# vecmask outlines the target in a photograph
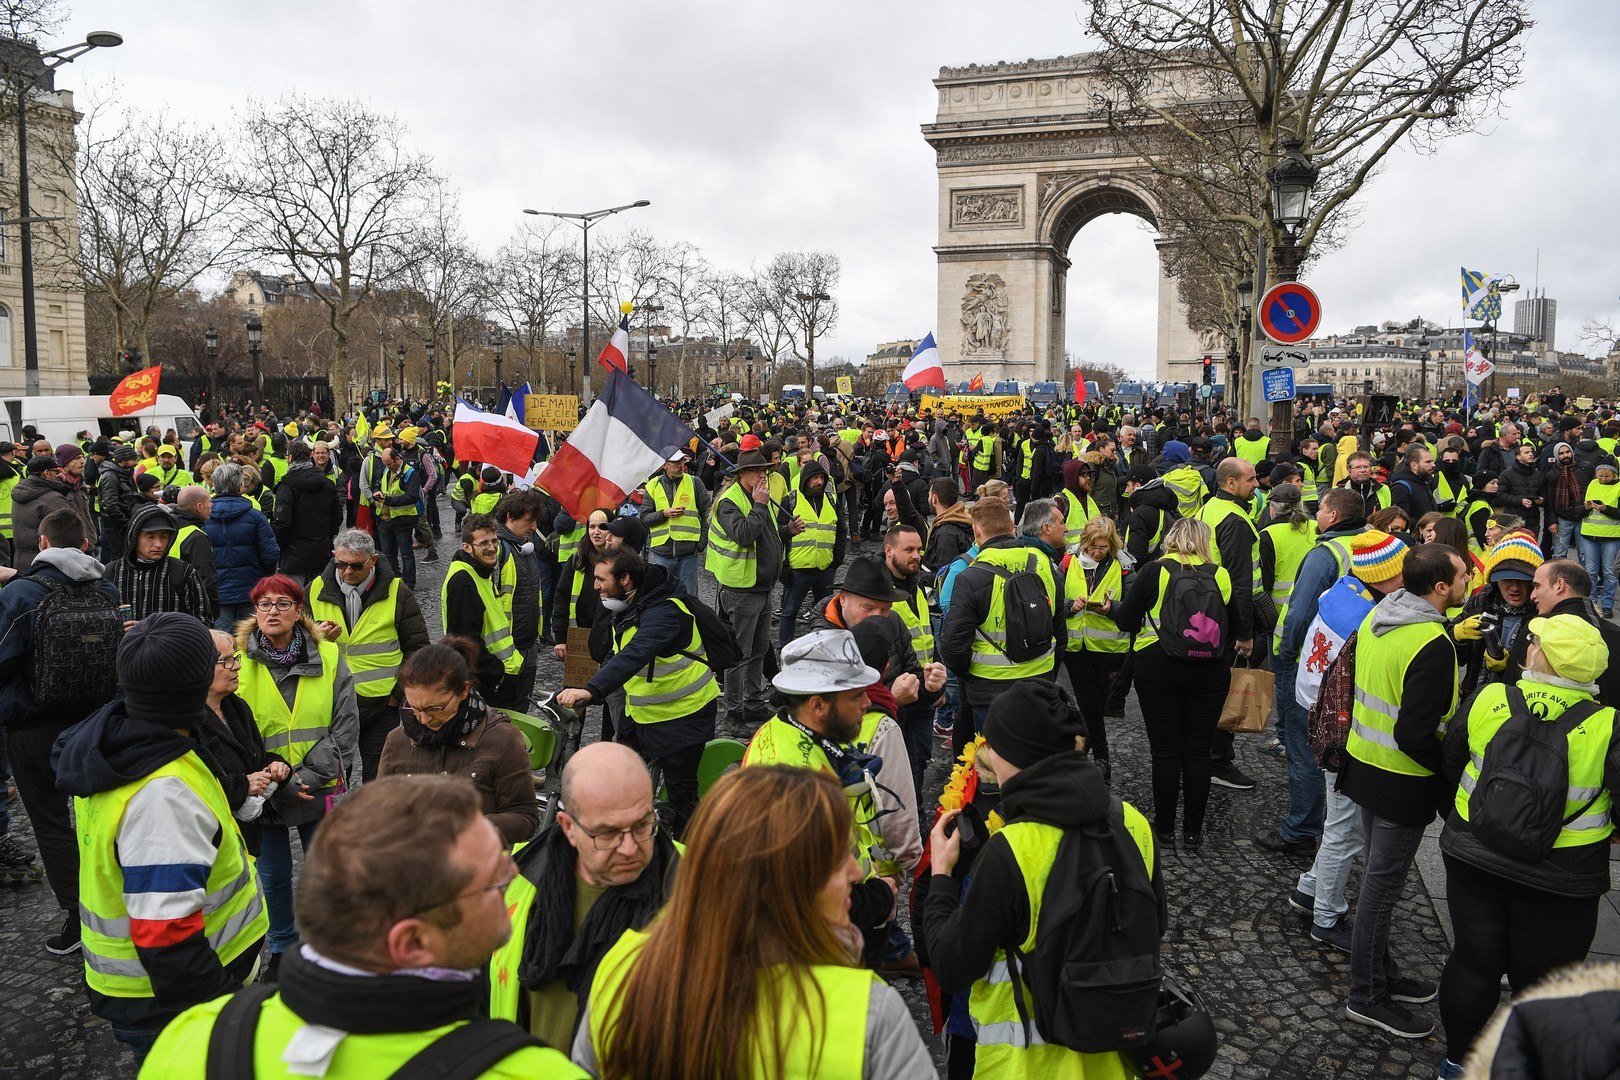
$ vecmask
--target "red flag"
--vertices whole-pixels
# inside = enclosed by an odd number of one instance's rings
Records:
[[[1082,369],[1077,368],[1075,372],[1074,401],[1076,406],[1083,406],[1087,397],[1087,389]]]
[[[975,374],[970,381],[968,387],[969,391],[974,392],[983,391],[985,384],[982,372]]]
[[[121,380],[109,396],[110,410],[114,416],[128,416],[155,405],[158,394],[162,365],[155,365],[132,373]]]

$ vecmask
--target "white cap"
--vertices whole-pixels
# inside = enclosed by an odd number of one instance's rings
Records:
[[[880,673],[864,663],[852,632],[842,629],[829,629],[813,632],[795,639],[782,649],[781,669],[771,682],[779,691],[794,695],[823,694],[868,687],[880,679]]]
[[[685,462],[687,457],[684,451],[677,449],[669,455],[666,461],[671,463],[676,462]]]

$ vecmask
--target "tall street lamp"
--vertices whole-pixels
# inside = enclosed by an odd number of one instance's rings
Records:
[[[253,392],[255,399],[262,399],[263,382],[261,360],[263,327],[257,315],[249,314],[246,324],[246,331],[252,364]]]
[[[1278,282],[1297,280],[1299,268],[1306,252],[1298,242],[1309,217],[1309,194],[1319,174],[1303,151],[1303,143],[1295,137],[1283,142],[1281,160],[1266,174],[1271,190],[1271,217],[1274,224],[1283,231],[1283,242],[1274,253]],[[1271,411],[1271,438],[1279,446],[1290,445],[1293,433],[1293,401],[1273,403]]]
[[[405,399],[404,374],[406,351],[405,345],[401,344],[396,348],[396,356],[398,371],[398,381],[396,385],[396,392],[397,398],[402,404]]]
[[[646,314],[645,334],[646,340],[646,355],[648,370],[647,384],[649,391],[656,395],[657,391],[656,378],[656,356],[657,352],[652,343],[653,316],[663,310],[662,306],[655,301],[649,301],[641,308]]]
[[[504,342],[502,333],[498,328],[494,334],[491,344],[495,374],[497,401],[503,382],[502,374]]]
[[[436,343],[431,334],[425,345],[428,373],[428,385],[432,391],[431,396],[437,396],[436,361]]]
[[[567,355],[567,361],[569,372],[569,383],[570,393],[578,393],[578,389],[576,369],[576,354],[571,350]],[[584,397],[581,393],[579,396]]]
[[[217,390],[217,358],[219,350],[219,334],[211,324],[204,333],[205,352],[208,362],[209,383],[208,396],[208,407],[214,415],[218,415]]]
[[[1430,340],[1425,336],[1414,343],[1415,347],[1422,350],[1420,361],[1420,406],[1426,408],[1428,403],[1427,368],[1430,358]]]
[[[754,371],[753,370],[753,350],[751,346],[744,350],[744,355],[747,384],[747,397],[752,401],[754,397],[753,380]]]
[[[1238,388],[1247,385],[1249,363],[1252,355],[1249,351],[1251,341],[1254,298],[1254,280],[1246,274],[1236,285],[1238,308],[1235,317],[1238,344],[1237,348],[1236,365],[1229,363],[1227,374],[1227,402],[1241,402],[1242,395]],[[1244,378],[1239,379],[1240,372]]]
[[[15,40],[6,44],[4,71],[7,84],[17,101],[18,223],[20,239],[20,259],[25,357],[25,395],[40,395],[40,378],[35,309],[35,291],[31,226],[34,221],[30,207],[27,125],[27,104],[32,92],[49,73],[95,48],[115,48],[123,43],[121,35],[108,31],[94,31],[82,42],[49,51],[37,52],[31,47]]]
[[[814,389],[814,329],[816,315],[820,302],[832,300],[829,295],[821,291],[811,293],[797,292],[794,297],[803,306],[807,316],[805,321],[806,343],[806,371],[805,398],[807,402],[813,401]]]
[[[566,221],[579,227],[582,232],[582,265],[581,270],[582,292],[582,318],[580,354],[588,361],[590,353],[589,312],[590,288],[588,251],[588,236],[590,228],[599,220],[626,210],[649,206],[651,201],[642,199],[629,204],[580,213],[546,211],[524,208],[523,213],[538,216],[549,216]],[[587,367],[585,379],[589,382],[589,372]],[[586,396],[583,389],[580,397]]]

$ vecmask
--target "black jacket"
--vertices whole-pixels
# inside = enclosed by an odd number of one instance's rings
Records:
[[[1529,526],[1539,534],[1539,525],[1545,493],[1545,476],[1537,466],[1514,461],[1499,477],[1498,494],[1491,500],[1493,504],[1507,512],[1522,517]],[[1532,504],[1527,507],[1523,505],[1526,499]]]
[[[497,523],[497,537],[502,543],[502,558],[515,560],[516,576],[512,615],[514,643],[527,659],[541,632],[539,545],[535,536],[519,537],[508,529],[504,521]],[[525,555],[521,549],[525,543],[531,544],[531,552]]]
[[[1389,487],[1392,505],[1401,508],[1408,516],[1413,527],[1422,516],[1438,509],[1431,483],[1416,478],[1403,462],[1390,476]],[[1375,507],[1368,507],[1370,513]]]
[[[969,703],[977,705],[988,704],[1012,682],[1008,681],[977,679],[969,675],[972,648],[980,627],[988,616],[995,577],[989,567],[970,565],[957,575],[953,584],[951,605],[945,616],[937,643],[939,658],[961,681]],[[1061,657],[1065,651],[1067,632],[1066,621],[1061,614],[1054,618],[1054,645],[1057,657]],[[980,550],[1000,548],[1020,549],[1024,546],[1018,536],[1008,535],[989,540]],[[1055,665],[1052,672],[1059,670],[1060,665]]]
[[[1179,506],[1175,493],[1157,479],[1136,489],[1128,500],[1130,510],[1126,522],[1125,537],[1126,549],[1138,567],[1162,553],[1162,541],[1170,526],[1179,516]]]
[[[483,637],[484,604],[474,583],[466,575],[457,573],[449,582],[444,595],[443,625],[445,633],[466,636],[477,644],[476,685],[486,696],[497,688],[505,676],[503,664],[488,648]],[[488,579],[495,569],[486,570],[463,550],[458,550],[451,561],[467,564],[472,573]]]
[[[138,496],[134,481],[133,469],[108,461],[98,470],[97,489],[100,509],[106,533],[122,536],[127,527]]]
[[[291,466],[285,477],[277,487],[273,529],[281,550],[280,567],[285,572],[306,577],[320,573],[330,559],[333,538],[343,525],[342,501],[334,483],[311,464],[301,462]]]
[[[211,540],[207,534],[206,523],[196,515],[186,510],[174,508],[174,516],[177,527],[183,529],[189,525],[198,526],[198,531],[190,534],[173,549],[180,559],[190,564],[202,581],[209,600],[211,614],[208,620],[211,624],[219,611],[219,587]]]
[[[1248,506],[1223,490],[1216,493],[1210,501],[1229,501],[1238,508],[1238,513],[1229,513],[1214,530],[1214,544],[1219,554],[1219,562],[1226,570],[1231,581],[1230,622],[1229,632],[1234,642],[1252,639],[1255,633],[1253,585],[1261,569],[1255,563],[1256,532],[1248,513]]]
[[[252,712],[244,700],[233,693],[220,702],[224,720],[215,715],[198,725],[195,734],[202,750],[200,755],[218,780],[233,813],[242,806],[248,795],[247,775],[264,770],[271,762],[286,761],[281,756],[267,751]],[[238,822],[248,850],[257,857],[260,847],[262,818]]]

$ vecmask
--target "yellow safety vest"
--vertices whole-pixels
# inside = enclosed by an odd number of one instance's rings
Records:
[[[1024,438],[1018,442],[1022,459],[1020,473],[1020,478],[1024,480],[1030,480],[1033,462],[1033,454],[1034,444],[1032,439]]]
[[[470,500],[469,508],[471,513],[492,514],[503,494],[498,491],[481,491]]]
[[[973,451],[971,467],[976,472],[987,472],[992,468],[995,442],[996,437],[992,432],[981,431],[969,433],[965,437]]]
[[[1285,620],[1298,569],[1316,541],[1316,528],[1314,522],[1307,521],[1301,528],[1283,521],[1269,525],[1262,531],[1270,537],[1275,557],[1274,579],[1270,594],[1277,611],[1277,622],[1273,638],[1273,652],[1281,649],[1281,630]],[[1255,567],[1256,581],[1262,581],[1258,562]]]
[[[1599,511],[1588,511],[1581,524],[1581,535],[1595,539],[1604,540],[1620,538],[1620,519],[1608,517]],[[1599,501],[1611,508],[1620,508],[1620,482],[1604,485],[1595,480],[1589,483],[1584,494],[1584,501]]]
[[[676,542],[696,544],[701,541],[701,526],[698,519],[695,480],[690,474],[684,474],[678,482],[673,500],[667,492],[662,476],[655,476],[645,484],[645,491],[655,510],[664,511],[678,506],[686,508],[687,512],[670,519],[654,518],[649,533],[649,547],[653,552]]]
[[[804,532],[788,538],[788,564],[792,569],[823,570],[832,565],[837,536],[837,516],[836,493],[824,490],[819,511],[802,494],[796,501],[794,513],[805,522]]]
[[[770,765],[784,765],[821,771],[837,776],[822,748],[791,724],[774,717],[761,725],[750,740],[742,762],[743,767]],[[866,879],[876,876],[876,864],[886,853],[874,824],[878,813],[875,797],[869,793],[848,796],[852,812],[852,849]]]
[[[1067,652],[1087,651],[1112,654],[1122,654],[1129,650],[1130,635],[1120,629],[1110,617],[1083,607],[1080,613],[1067,615]],[[1119,604],[1123,597],[1123,571],[1118,559],[1110,557],[1099,579],[1088,586],[1087,572],[1076,554],[1071,557],[1065,576],[1064,593],[1066,610],[1077,600],[1104,600]]]
[[[1601,709],[1568,733],[1569,776],[1563,817],[1580,814],[1564,825],[1553,847],[1568,848],[1603,842],[1613,834],[1611,794],[1605,789],[1604,766],[1616,719],[1614,708]],[[1492,740],[1511,715],[1504,684],[1492,683],[1481,689],[1468,714],[1467,732],[1470,756],[1460,780],[1455,800],[1456,813],[1464,821],[1470,820],[1469,805]],[[1542,722],[1552,722],[1576,703],[1592,700],[1592,695],[1580,690],[1555,686],[1526,678],[1517,684],[1533,714]]]
[[[193,480],[190,472],[178,466],[165,470],[160,467],[148,471],[158,478],[160,487],[176,486],[178,487],[192,484]]]
[[[1467,483],[1463,483],[1454,489],[1444,474],[1437,469],[1435,473],[1436,479],[1436,487],[1434,498],[1437,505],[1452,500],[1455,504],[1452,510],[1445,512],[1447,516],[1460,520],[1468,506],[1469,490]]]
[[[1091,520],[1103,516],[1096,502],[1088,495],[1076,496],[1072,491],[1064,491],[1064,498],[1066,503],[1065,522],[1065,546],[1072,547],[1079,544],[1085,527]]]
[[[762,988],[758,995],[755,1022],[762,1030],[776,1029],[785,1040],[782,1080],[814,1077],[820,1080],[862,1080],[870,999],[880,976],[868,969],[830,965],[783,965],[775,965],[759,974],[760,981],[771,980],[784,984],[776,999],[783,1001],[794,1000],[786,981],[797,977],[815,985],[805,992],[814,1014],[772,1015],[764,1010],[771,998]],[[606,953],[593,978],[590,996],[589,1032],[599,1062],[605,1054],[621,1008],[621,991],[648,937],[644,932],[630,930]],[[771,1062],[760,1052],[746,1072],[761,1077],[773,1074]],[[753,1045],[762,1048],[773,1040],[760,1038]]]
[[[584,526],[580,525],[570,531],[559,534],[557,560],[560,565],[569,562],[578,551],[587,531]]]
[[[741,484],[734,482],[713,504],[709,529],[709,540],[705,560],[705,568],[713,574],[720,585],[733,588],[751,588],[757,580],[757,552],[754,547],[743,547],[726,532],[719,512],[722,505],[728,500],[746,517],[752,512],[754,505],[750,494],[743,491]]]
[[[1084,1054],[1057,1044],[1045,1043],[1032,1020],[1028,1031],[1020,1018],[1006,953],[998,947],[988,972],[969,987],[968,1010],[976,1031],[975,1076],[986,1078],[1018,1077],[1033,1080],[1126,1080],[1139,1075],[1118,1052]],[[1064,831],[1058,827],[1036,821],[1019,821],[1006,824],[995,836],[1004,837],[1020,871],[1029,902],[1029,927],[1019,951],[1027,956],[1035,949],[1042,901]],[[1152,876],[1156,853],[1152,833],[1146,818],[1127,802],[1123,805],[1125,825],[1141,854],[1145,871]],[[1028,1000],[1032,988],[1024,981],[1025,1007],[1033,1017],[1034,1005]]]
[[[341,629],[336,643],[340,655],[349,666],[358,696],[372,698],[388,697],[395,690],[398,669],[404,660],[397,627],[397,598],[401,582],[398,578],[390,579],[383,598],[363,607],[357,624],[350,629],[347,625],[345,609],[339,598],[328,599],[325,594],[324,577],[316,577],[309,594],[311,616],[317,621],[330,621]]]
[[[336,644],[318,640],[317,645],[322,669],[321,676],[299,676],[293,706],[290,710],[268,667],[238,651],[242,663],[238,693],[251,709],[267,750],[280,754],[294,769],[303,762],[311,748],[328,733],[333,715],[337,669],[340,655]]]
[[[1258,440],[1251,440],[1240,435],[1232,439],[1233,452],[1240,458],[1252,464],[1257,464],[1269,455],[1270,436],[1264,435]]]
[[[971,565],[988,567],[993,575],[990,609],[974,633],[968,673],[974,677],[998,681],[1011,681],[1052,671],[1056,663],[1055,648],[1050,647],[1037,658],[1016,664],[1005,653],[1007,623],[1005,592],[1006,580],[1013,573],[1027,570],[1034,571],[1041,579],[1051,600],[1054,622],[1060,618],[1060,591],[1055,581],[1050,562],[1042,552],[1022,547],[998,547],[983,549]]]
[[[20,476],[14,474],[0,481],[0,535],[9,540],[14,538],[13,513],[13,490],[21,480]]]
[[[1179,515],[1184,518],[1197,516],[1206,501],[1207,489],[1202,474],[1189,465],[1184,464],[1164,474],[1162,478],[1163,483],[1173,491],[1177,498]]]
[[[895,603],[892,609],[906,627],[919,663],[926,665],[935,659],[935,640],[932,630],[930,609],[923,589],[919,585],[908,600]]]
[[[405,494],[403,482],[412,467],[405,465],[397,475],[387,470],[381,478],[379,490],[383,496],[387,497]],[[378,516],[386,520],[391,520],[417,516],[418,512],[416,503],[401,505],[384,505],[378,508]]]
[[[653,724],[691,715],[719,696],[720,690],[713,670],[705,661],[706,654],[696,622],[687,603],[678,598],[671,601],[691,622],[690,638],[683,650],[657,658],[645,668],[638,668],[624,684],[627,715],[638,724]],[[616,652],[622,652],[629,647],[639,629],[636,624],[623,628],[614,626],[613,633]]]
[[[443,632],[447,634],[451,631],[443,622],[448,609],[447,596],[451,582],[459,574],[469,575],[474,584],[484,609],[481,635],[487,649],[500,662],[505,674],[516,674],[521,670],[524,658],[514,645],[511,618],[501,600],[496,594],[493,574],[489,577],[477,572],[467,562],[452,559],[441,587],[440,607]]]
[[[1229,604],[1231,600],[1232,588],[1230,576],[1225,568],[1215,563],[1205,563],[1195,557],[1166,552],[1160,559],[1160,578],[1155,602],[1151,611],[1146,614],[1142,626],[1135,636],[1133,644],[1133,651],[1141,651],[1158,641],[1162,615],[1162,606],[1166,596],[1171,570],[1165,563],[1175,562],[1188,567],[1207,565],[1213,566],[1215,579],[1224,601]]]
[[[1264,591],[1259,558],[1259,535],[1252,520],[1239,504],[1231,499],[1215,498],[1205,505],[1197,516],[1209,526],[1211,534],[1211,552],[1215,565],[1222,565],[1219,546],[1214,539],[1217,527],[1229,517],[1234,517],[1242,521],[1251,535],[1251,564],[1252,568],[1251,595],[1258,598]]]
[[[176,776],[205,803],[218,823],[218,848],[208,875],[202,906],[204,935],[222,964],[228,964],[256,945],[268,931],[268,918],[254,865],[218,780],[193,750],[141,778],[113,789],[73,799],[80,856],[79,908],[86,983],[94,991],[113,998],[153,998],[153,988],[132,941],[129,914],[124,902],[125,882],[117,851],[117,838],[128,804],[145,785],[161,777]]]
[[[1442,622],[1426,622],[1397,626],[1378,636],[1371,628],[1374,611],[1360,624],[1355,667],[1355,685],[1351,724],[1346,743],[1347,754],[1359,761],[1395,774],[1424,777],[1434,774],[1401,751],[1395,739],[1395,725],[1407,670],[1412,660],[1432,639],[1443,638],[1452,645]],[[1457,673],[1454,665],[1451,683],[1451,702],[1439,724],[1436,736],[1443,739],[1447,724],[1458,703]]]

